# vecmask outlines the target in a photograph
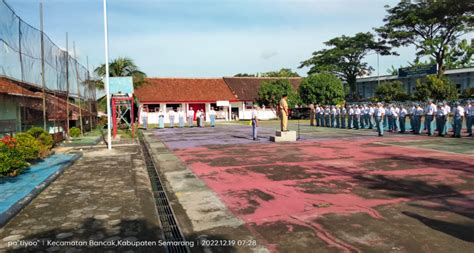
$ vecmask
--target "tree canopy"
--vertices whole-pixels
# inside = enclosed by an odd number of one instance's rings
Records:
[[[441,76],[445,68],[444,64],[450,48],[455,47],[458,40],[465,34],[473,30],[474,22],[474,1],[470,0],[418,0],[414,1],[406,0],[402,0],[395,7],[386,6],[387,14],[383,21],[385,22],[384,26],[375,29],[379,34],[383,38],[391,45],[395,47],[414,45],[416,48],[416,58],[420,58],[424,56],[432,57],[435,61],[438,67],[438,77]]]
[[[339,77],[343,80],[346,81],[350,88],[351,95],[355,95],[356,85],[356,78],[370,74],[373,69],[364,59],[370,51],[374,51],[383,55],[391,54],[389,47],[382,42],[376,41],[373,34],[369,32],[365,33],[358,33],[354,36],[345,36],[337,37],[325,42],[325,45],[331,48],[315,51],[311,58],[301,63],[300,68],[305,67],[310,67],[308,74],[312,74],[325,72],[329,72]]]
[[[234,77],[255,77],[256,75],[254,74],[240,73],[236,74],[235,73]]]
[[[428,75],[426,78],[418,79],[416,85],[415,98],[419,100],[425,100],[431,98],[439,101],[447,99],[458,99],[458,92],[456,86],[450,81],[444,77],[438,77],[435,75]]]
[[[403,88],[402,83],[399,81],[393,81],[389,82],[384,82],[377,86],[375,92],[375,96],[379,102],[380,101],[388,102],[395,101],[402,101],[407,100],[408,96],[406,92]]]
[[[259,89],[259,98],[257,102],[261,105],[265,105],[274,108],[276,107],[284,94],[289,95],[287,100],[289,108],[294,108],[298,104],[300,104],[300,100],[297,93],[291,84],[289,80],[285,79],[275,79],[277,80],[266,81],[262,82],[262,84]]]
[[[328,73],[317,74],[311,75],[303,79],[300,85],[299,90],[300,96],[303,103],[307,104],[316,103],[328,105],[334,105],[342,103],[344,100],[345,95],[344,92],[344,87],[340,79],[336,76],[332,74]]]
[[[299,77],[299,74],[295,72],[294,72],[289,68],[283,68],[278,71],[274,71],[266,72],[261,74],[262,77]]]
[[[109,65],[109,71],[110,77],[120,77],[133,76],[133,83],[135,88],[139,87],[145,81],[146,75],[144,72],[140,71],[133,61],[129,58],[125,58],[119,57],[111,62]],[[106,72],[106,68],[105,64],[100,65],[102,66],[97,67],[94,71],[98,76],[105,77]]]

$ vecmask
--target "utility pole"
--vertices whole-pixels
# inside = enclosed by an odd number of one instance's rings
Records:
[[[42,84],[43,102],[42,106],[43,114],[43,128],[46,132],[47,130],[46,107],[46,92],[44,64],[44,41],[43,20],[43,4],[41,1],[40,6],[40,22],[41,42],[41,72]]]
[[[92,83],[90,79],[89,64],[88,56],[86,56],[87,70],[87,82],[88,96],[89,114],[89,123],[91,130],[90,128],[91,132],[93,127],[92,120],[92,103],[91,98],[92,88]]]

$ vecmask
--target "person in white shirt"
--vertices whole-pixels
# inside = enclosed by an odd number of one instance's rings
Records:
[[[468,136],[472,137],[472,127],[474,123],[474,100],[470,100],[469,102],[468,100],[469,105],[468,110],[469,111],[464,113],[466,113],[466,117],[469,117],[469,123],[467,125],[467,130]]]
[[[252,136],[254,141],[257,141],[258,139],[258,123],[259,125],[258,118],[258,109],[257,105],[255,105],[252,111],[251,117],[252,121]]]
[[[432,131],[432,124],[433,118],[436,113],[437,109],[436,105],[434,104],[432,100],[428,100],[428,104],[425,109],[425,129],[427,130],[427,134],[430,136],[432,136],[433,132]]]
[[[346,119],[347,111],[345,107],[343,106],[341,106],[341,118],[340,116],[341,120],[340,118],[341,122],[341,128],[345,129],[346,127]]]
[[[375,111],[374,106],[372,103],[369,107],[369,113],[368,117],[369,125],[369,129],[373,129],[373,119]]]
[[[422,127],[421,123],[423,112],[423,110],[419,104],[414,105],[416,106],[414,114],[414,119],[415,123],[414,126],[415,128],[414,133],[417,134],[421,134]]]
[[[349,116],[348,121],[348,129],[352,129],[354,126],[354,110],[353,106],[349,106],[348,113]]]
[[[159,129],[163,129],[164,127],[164,114],[162,110],[160,108],[158,115],[158,127]]]
[[[168,111],[168,115],[170,123],[170,128],[174,128],[175,113],[174,109],[172,109]]]
[[[393,119],[392,115],[393,109],[393,105],[391,104],[389,104],[387,109],[386,110],[386,118],[388,125],[388,132],[392,132],[393,130]]]
[[[448,132],[448,124],[449,122],[452,127],[454,123],[448,119],[450,119],[450,117],[448,116],[452,115],[452,110],[448,103],[445,100],[444,102],[444,106],[443,108],[446,113],[447,111],[446,116],[446,120],[447,130]],[[450,130],[453,131],[453,129]]]
[[[179,128],[183,128],[184,126],[184,111],[183,113],[182,108],[179,108],[178,113]]]
[[[383,119],[385,114],[385,110],[382,104],[381,103],[377,103],[377,107],[374,111],[376,126],[378,134],[378,136],[383,136],[383,129],[384,131],[383,124]]]
[[[197,127],[201,127],[201,112],[202,111],[198,110],[196,112],[196,119]]]
[[[336,106],[336,128],[340,128],[341,127],[341,123],[340,118],[341,111],[339,106]]]
[[[201,108],[199,117],[200,123],[199,127],[200,126],[201,127],[205,127],[205,113]]]
[[[331,105],[330,114],[330,127],[333,128],[335,127],[336,111],[336,109],[334,105],[332,107]]]
[[[319,126],[317,127],[321,126],[321,108],[319,104],[317,104],[315,109],[316,117],[316,126]]]
[[[454,133],[452,137],[461,138],[461,134],[462,124],[465,114],[464,109],[460,104],[461,103],[457,102],[456,101],[455,106],[453,118],[454,126],[453,124],[454,132]]]
[[[393,132],[397,132],[398,128],[397,124],[398,124],[400,110],[397,106],[393,106],[392,109],[391,113],[393,122],[392,124],[392,128]]]
[[[405,133],[406,129],[406,117],[408,113],[406,109],[405,109],[403,105],[402,105],[400,109],[399,115],[399,119],[400,131],[399,133]]]
[[[147,130],[148,122],[148,108],[149,107],[145,106],[143,107],[143,111],[141,111],[141,115],[140,115],[142,120],[143,126],[144,129]]]
[[[361,106],[355,106],[354,113],[354,126],[357,131],[360,127],[361,113]]]
[[[446,112],[443,107],[443,103],[439,103],[437,108],[436,115],[436,129],[438,133],[438,136],[442,136],[441,137],[445,136],[446,132],[446,120],[447,116]]]
[[[416,106],[414,105],[413,104],[409,112],[410,124],[411,132],[415,132],[415,128],[416,122],[414,117],[416,109]]]
[[[211,127],[215,127],[215,122],[217,113],[216,112],[214,108],[211,108],[210,115],[210,121]]]
[[[192,128],[193,126],[193,122],[195,111],[194,113],[193,107],[190,107],[187,113],[188,123],[188,127]]]
[[[326,125],[324,126],[329,127],[331,126],[330,118],[331,110],[329,106],[326,106],[324,113],[325,115],[325,123]]]

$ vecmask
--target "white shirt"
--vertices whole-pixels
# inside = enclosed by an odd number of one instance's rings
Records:
[[[316,113],[320,113],[321,111],[321,109],[318,105],[316,108]]]
[[[340,108],[336,108],[336,115],[340,115],[341,111]]]
[[[354,114],[354,110],[355,109],[351,108],[349,110],[349,115],[353,115]]]
[[[355,115],[360,115],[361,113],[361,109],[360,108],[356,108],[354,112]]]
[[[370,107],[369,110],[369,115],[373,115],[375,113],[375,109],[372,107]]]
[[[188,117],[194,117],[194,110],[189,110],[187,114]]]
[[[216,112],[213,108],[210,112],[210,115],[216,115]]]
[[[336,115],[336,109],[334,108],[331,109],[331,114],[334,115]]]
[[[416,111],[416,107],[414,106],[413,106],[410,111],[411,116],[412,115],[415,115]]]
[[[425,109],[425,114],[428,115],[434,115],[437,110],[436,105],[435,105],[432,103],[428,105]]]
[[[448,113],[445,115],[449,115],[450,112],[451,114],[451,107],[449,105],[445,105],[444,108],[444,110]]]
[[[462,106],[458,106],[455,110],[454,115],[455,113],[455,118],[456,116],[459,117],[463,117],[465,112],[463,107]]]
[[[141,114],[142,118],[147,118],[148,116],[148,112],[146,111],[142,111]]]
[[[407,114],[408,113],[406,109],[404,108],[400,110],[400,117],[405,117]]]
[[[423,109],[420,107],[415,109],[415,114],[414,115],[418,116],[422,116],[423,114]]]
[[[257,110],[253,109],[251,115],[252,121],[254,119],[258,119],[258,114]]]
[[[444,114],[447,112],[443,109],[445,108],[440,107],[442,108],[437,109],[436,115],[440,117],[445,116],[448,114]]]
[[[385,109],[382,107],[378,107],[375,111],[376,116],[378,117],[382,117],[383,114],[385,114]]]
[[[168,112],[168,115],[170,118],[175,116],[175,114],[174,110],[172,110]]]
[[[180,118],[184,118],[184,113],[182,111],[178,111],[178,117]]]
[[[399,108],[396,108],[392,107],[391,110],[391,115],[394,117],[398,117],[399,115]]]

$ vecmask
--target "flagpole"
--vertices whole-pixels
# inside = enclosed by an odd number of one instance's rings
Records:
[[[103,0],[104,25],[105,51],[105,70],[106,68],[105,81],[106,96],[107,104],[107,118],[108,116],[107,125],[107,140],[108,150],[112,149],[111,132],[111,107],[110,103],[109,82],[109,60],[108,39],[108,31],[107,10],[107,0]]]

